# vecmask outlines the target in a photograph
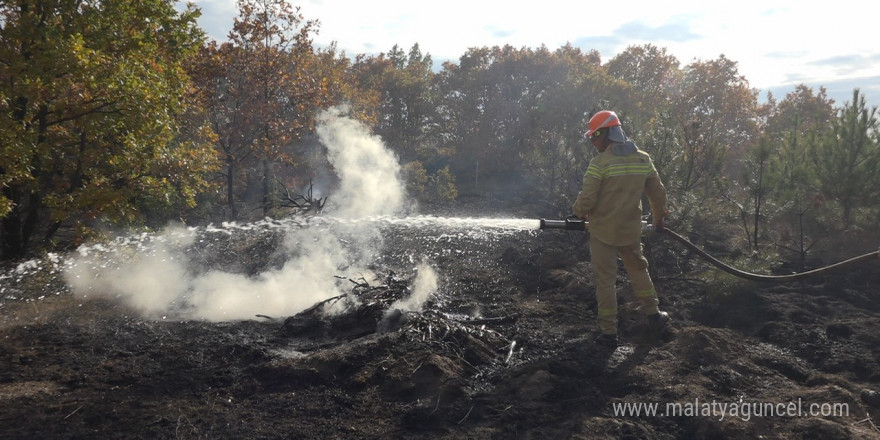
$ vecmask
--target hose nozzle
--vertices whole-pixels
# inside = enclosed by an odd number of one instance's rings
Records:
[[[571,230],[584,231],[589,229],[589,223],[585,220],[574,217],[570,217],[563,220],[550,220],[543,218],[540,219],[540,229],[556,229]],[[642,230],[653,230],[653,226],[642,220]]]
[[[568,218],[564,220],[548,220],[544,218],[540,218],[540,229],[555,229],[574,230],[585,231],[587,228],[588,224],[584,219]]]

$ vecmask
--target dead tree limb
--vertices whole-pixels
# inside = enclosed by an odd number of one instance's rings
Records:
[[[308,190],[306,195],[296,194],[298,195],[292,195],[286,185],[281,180],[276,177],[276,180],[283,190],[282,201],[282,207],[293,208],[306,212],[314,211],[316,213],[321,213],[328,197],[314,199],[313,195],[313,181],[310,179]]]

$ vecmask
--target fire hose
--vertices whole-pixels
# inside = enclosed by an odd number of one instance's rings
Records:
[[[823,274],[861,262],[880,257],[880,250],[872,252],[852,258],[827,266],[804,272],[784,275],[765,275],[746,272],[728,265],[709,254],[682,236],[668,228],[664,228],[655,232],[665,234],[700,256],[714,266],[728,273],[738,277],[754,281],[782,283],[799,280]],[[582,219],[570,218],[563,220],[549,220],[541,218],[540,223],[540,229],[557,229],[587,231],[589,227],[589,223]],[[651,229],[643,220],[643,229]]]

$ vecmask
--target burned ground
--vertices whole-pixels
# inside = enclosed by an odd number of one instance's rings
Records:
[[[369,284],[355,273],[338,274],[351,279],[351,294],[323,302],[294,316],[276,316],[271,309],[251,320],[215,323],[197,320],[145,319],[115,300],[81,298],[67,291],[55,272],[40,271],[4,278],[0,308],[0,435],[4,438],[319,438],[323,439],[596,438],[880,438],[873,421],[880,409],[864,405],[859,390],[880,386],[880,304],[877,300],[880,269],[871,263],[800,283],[770,285],[717,277],[710,282],[694,270],[682,271],[683,251],[659,235],[645,237],[655,256],[651,261],[663,307],[674,319],[670,334],[654,335],[645,328],[623,273],[619,281],[622,345],[612,352],[593,345],[595,307],[585,234],[560,231],[421,230],[399,225],[386,231],[386,251],[370,268],[382,277]],[[438,290],[420,312],[388,313],[389,305],[409,294],[415,261],[425,258],[441,276]],[[711,404],[770,404],[787,409],[793,404],[803,414],[665,414],[668,403],[683,410]],[[278,263],[267,250],[278,243],[271,233],[239,244],[253,256],[241,270],[256,273]],[[533,208],[486,207],[481,214],[525,218],[553,215]],[[657,415],[614,414],[616,406],[658,403]],[[206,265],[228,264],[229,252],[202,259]],[[807,414],[812,408],[828,411],[846,409],[848,414]],[[333,305],[337,314],[322,313]]]

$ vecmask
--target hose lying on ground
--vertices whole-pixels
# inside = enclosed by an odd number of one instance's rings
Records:
[[[698,247],[682,236],[667,228],[663,228],[659,233],[664,233],[699,255],[711,264],[724,271],[738,277],[755,281],[783,283],[799,280],[833,271],[853,264],[872,259],[877,259],[880,254],[880,250],[859,256],[827,266],[805,272],[785,275],[763,275],[746,272],[727,265]],[[589,223],[582,219],[570,217],[563,220],[554,220],[540,219],[540,229],[558,229],[584,231],[589,231]],[[643,221],[643,229],[649,229],[647,222]]]
[[[724,271],[738,277],[755,281],[784,283],[798,280],[826,273],[847,266],[860,262],[872,259],[877,259],[880,254],[880,250],[869,253],[830,265],[805,272],[785,275],[763,275],[746,272],[732,267],[722,262],[701,249],[680,235],[665,227],[660,233],[664,233],[699,255],[711,264]]]

